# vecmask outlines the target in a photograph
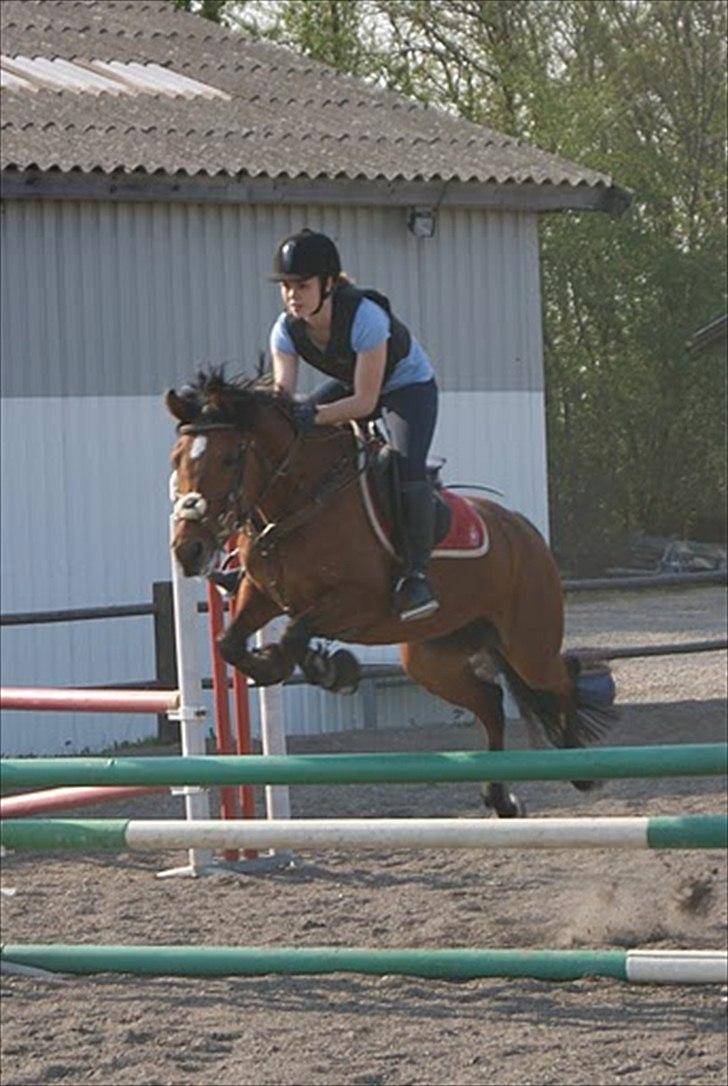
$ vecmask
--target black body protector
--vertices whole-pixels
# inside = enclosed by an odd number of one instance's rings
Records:
[[[366,298],[378,305],[389,315],[391,321],[390,334],[387,344],[387,356],[383,384],[388,380],[398,362],[409,353],[411,346],[411,336],[405,325],[392,313],[389,301],[386,296],[373,289],[360,289],[348,283],[341,283],[335,287],[332,297],[332,313],[330,337],[326,348],[323,352],[311,341],[305,320],[286,315],[285,326],[298,354],[314,368],[340,381],[353,391],[356,353],[351,346],[351,332],[356,313],[362,300]]]
[[[306,321],[286,315],[286,328],[298,355],[319,371],[339,381],[353,392],[356,353],[351,346],[352,326],[359,306],[364,298],[369,299],[386,311],[391,320],[383,384],[387,381],[399,361],[407,356],[411,348],[411,336],[406,326],[393,315],[387,297],[372,289],[359,289],[348,283],[340,283],[334,289],[332,296],[332,315],[330,337],[325,350],[320,350],[309,338]],[[402,485],[400,514],[403,521],[399,548],[403,566],[402,573],[395,587],[394,606],[402,622],[427,617],[440,607],[425,572],[433,543],[434,509],[429,483],[422,481]]]

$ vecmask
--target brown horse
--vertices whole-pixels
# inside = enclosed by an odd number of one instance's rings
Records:
[[[580,746],[599,735],[612,716],[613,684],[607,667],[592,661],[591,676],[603,680],[596,697],[590,695],[577,658],[562,656],[563,604],[559,573],[544,539],[524,517],[485,499],[468,499],[487,526],[491,544],[486,554],[467,561],[440,557],[431,562],[431,575],[441,606],[430,618],[403,624],[392,610],[392,589],[397,564],[372,531],[359,486],[362,441],[351,427],[318,427],[308,436],[298,431],[291,412],[291,400],[273,391],[265,381],[227,382],[219,369],[199,374],[195,384],[166,394],[166,405],[180,425],[172,458],[176,476],[174,552],[186,576],[209,574],[226,540],[236,532],[244,575],[237,591],[236,616],[219,644],[224,659],[261,685],[283,682],[299,664],[309,679],[334,689],[353,683],[351,655],[342,649],[337,655],[343,674],[329,673],[327,654],[311,650],[313,637],[365,644],[400,644],[403,670],[431,693],[474,713],[486,729],[491,750],[503,750],[504,716],[498,674],[506,678],[527,724],[539,720],[550,742],[559,747]],[[249,650],[249,637],[282,612],[292,619],[279,644]],[[517,800],[501,782],[490,782],[484,794],[486,805],[507,818],[523,811]],[[573,782],[583,789],[591,782]]]

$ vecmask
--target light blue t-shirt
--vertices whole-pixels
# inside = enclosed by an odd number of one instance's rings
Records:
[[[383,308],[367,298],[363,298],[356,311],[351,330],[351,349],[357,353],[372,350],[390,337],[391,318]],[[407,385],[426,382],[434,377],[434,370],[428,356],[419,342],[412,335],[409,353],[396,364],[389,378],[382,387],[382,393],[389,392]],[[297,357],[297,351],[285,325],[286,315],[283,311],[274,324],[270,336],[270,349]]]

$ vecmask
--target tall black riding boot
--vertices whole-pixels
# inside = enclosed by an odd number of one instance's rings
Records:
[[[433,544],[434,530],[434,507],[431,486],[426,480],[401,484],[404,541],[403,548],[404,571],[395,588],[395,607],[401,620],[406,621],[428,617],[438,609],[439,605],[426,574]]]

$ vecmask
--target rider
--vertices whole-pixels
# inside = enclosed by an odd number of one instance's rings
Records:
[[[296,390],[299,356],[329,377],[312,394],[296,404],[296,418],[305,430],[318,425],[336,425],[376,415],[384,419],[391,445],[399,455],[399,474],[404,525],[403,572],[395,588],[394,605],[402,621],[428,617],[440,607],[426,573],[433,542],[434,516],[431,489],[426,477],[426,458],[436,422],[438,393],[433,367],[421,345],[390,311],[388,299],[377,292],[357,289],[343,272],[337,247],[327,235],[305,229],[284,239],[275,250],[273,280],[280,283],[284,309],[271,330],[270,345],[276,387],[292,396]]]

